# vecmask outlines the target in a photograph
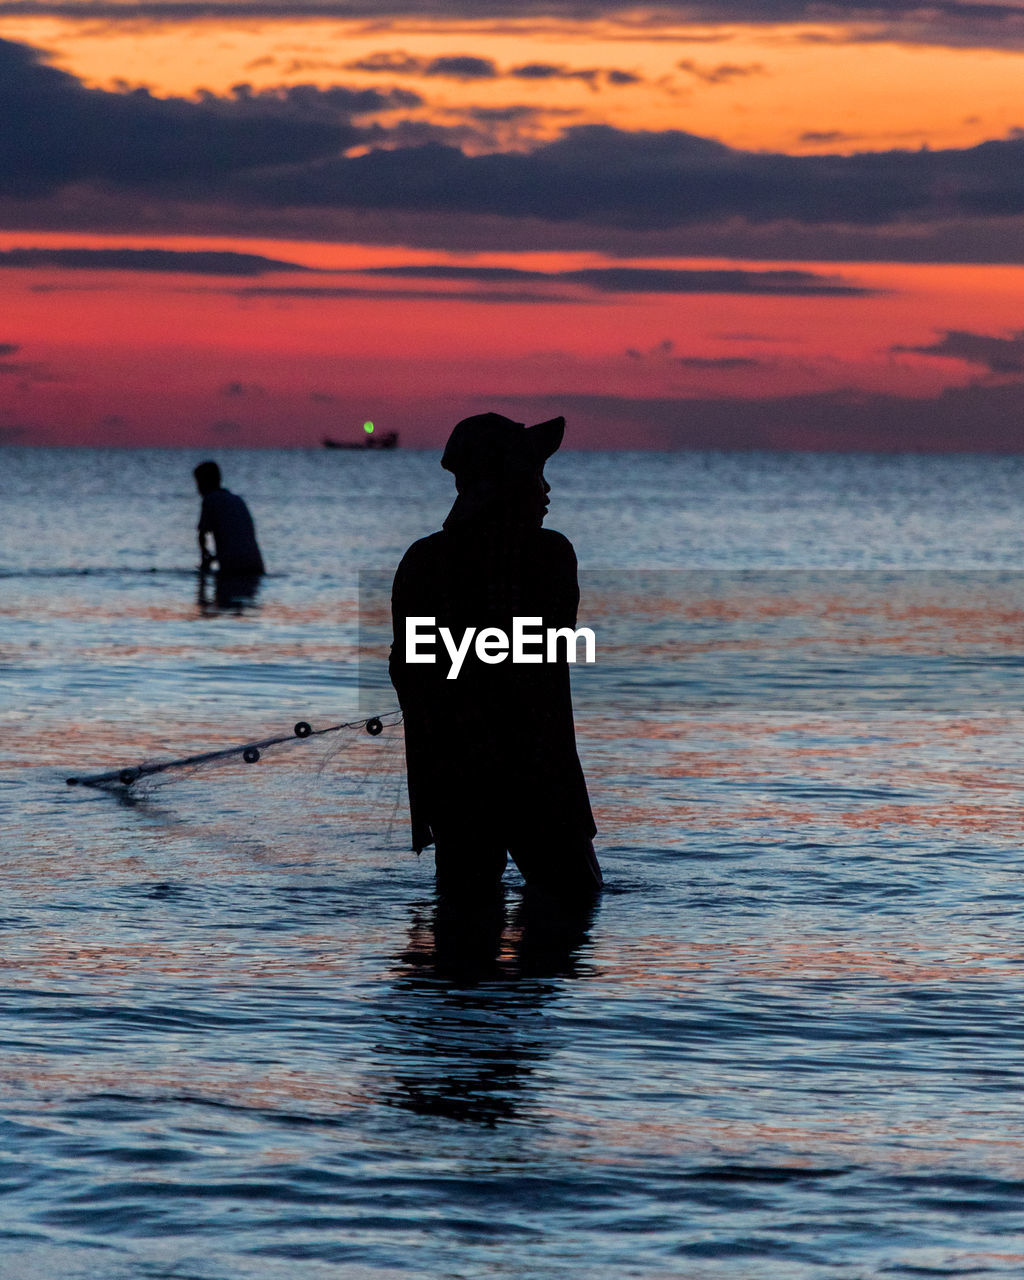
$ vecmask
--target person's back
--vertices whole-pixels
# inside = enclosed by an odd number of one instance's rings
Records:
[[[246,503],[240,496],[221,486],[219,469],[215,463],[206,462],[197,467],[194,473],[202,501],[198,532],[203,567],[208,568],[212,558],[216,560],[221,574],[228,576],[259,576],[266,571],[256,538],[254,524]],[[213,539],[214,550],[211,557],[206,541],[207,535]]]

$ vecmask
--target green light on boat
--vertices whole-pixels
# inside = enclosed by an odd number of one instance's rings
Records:
[[[368,434],[372,434],[374,430],[374,423],[371,421],[366,421],[363,425],[364,432]]]

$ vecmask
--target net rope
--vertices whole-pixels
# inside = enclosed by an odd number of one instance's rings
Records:
[[[395,709],[378,715],[315,729],[306,721],[297,722],[290,733],[268,737],[230,747],[217,749],[168,760],[146,761],[85,775],[68,776],[65,780],[67,785],[101,788],[130,788],[141,780],[179,773],[185,773],[219,762],[241,761],[247,765],[258,763],[267,750],[281,745],[317,739],[344,731],[361,729],[372,737],[378,737],[386,729],[402,724],[402,711]]]

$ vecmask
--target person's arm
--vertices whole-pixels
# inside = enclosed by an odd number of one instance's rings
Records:
[[[555,534],[549,541],[549,597],[547,602],[546,619],[548,626],[576,628],[580,595],[578,580],[577,559],[571,542],[561,534]]]
[[[209,570],[215,558],[215,554],[211,551],[206,539],[210,531],[207,516],[206,502],[204,498],[201,510],[200,519],[198,525],[198,544],[200,555],[200,572]]]
[[[389,661],[389,676],[401,704],[404,708],[410,695],[409,666],[405,659],[405,626],[407,617],[417,611],[412,599],[415,591],[416,572],[410,561],[414,558],[408,551],[400,563],[393,582],[391,603],[392,607],[393,639]]]
[[[439,587],[436,568],[432,557],[421,544],[414,544],[406,553],[398,567],[392,589],[393,642],[389,662],[389,675],[403,708],[423,704],[424,700],[437,696],[443,666],[436,664],[407,663],[405,650],[406,620],[409,616],[432,616],[438,612]]]

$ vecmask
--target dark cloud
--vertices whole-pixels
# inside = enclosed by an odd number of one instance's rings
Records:
[[[462,18],[503,30],[530,18],[576,23],[606,20],[618,21],[625,38],[670,40],[677,43],[709,44],[730,38],[729,27],[744,23],[768,27],[780,24],[808,24],[805,39],[842,43],[853,41],[882,41],[913,45],[1010,50],[1024,49],[1024,0],[938,0],[924,5],[918,0],[773,0],[667,0],[641,9],[629,0],[452,0],[439,9],[436,0],[0,0],[0,17],[56,17],[117,27],[145,24],[181,24],[217,20],[287,22],[303,18],[359,20],[383,30],[407,20],[431,22],[441,17]],[[690,28],[685,36],[678,34],[680,24]]]
[[[845,42],[853,40],[958,48],[1024,49],[1024,6],[1020,0],[941,0],[925,5],[915,0],[785,0],[665,0],[641,10],[626,0],[456,0],[440,9],[432,0],[63,0],[1,0],[0,16],[53,16],[118,25],[137,23],[185,23],[210,19],[284,21],[309,17],[366,20],[383,28],[406,20],[431,21],[441,14],[503,29],[529,18],[561,20],[566,23],[617,20],[628,37],[680,40],[678,25],[689,26],[688,42],[709,43],[723,39],[722,30],[741,22],[764,26],[804,23],[812,27],[805,38]],[[707,35],[692,28],[707,26]]]
[[[894,346],[892,351],[951,358],[986,368],[991,373],[1001,375],[1024,373],[1024,330],[1018,331],[1008,338],[957,330],[945,331],[941,340],[926,346]]]
[[[295,57],[284,63],[271,55],[245,64],[245,70],[258,69],[265,66],[278,66],[282,75],[289,77],[308,72],[335,72],[348,70],[351,64],[328,58],[307,56]],[[383,104],[385,109],[389,107],[417,106],[422,100],[419,95],[411,91],[402,89],[392,89],[388,96],[388,101]],[[352,93],[362,91],[346,90],[345,92]]]
[[[707,370],[733,370],[760,366],[762,362],[752,357],[691,357],[677,357],[676,361],[681,366],[692,369]]]
[[[888,225],[856,226],[839,223],[802,224],[792,218],[757,224],[738,217],[668,229],[637,232],[587,227],[588,247],[622,257],[656,257],[667,256],[849,263],[1024,263],[1024,216],[997,218],[950,218],[930,212],[933,221],[905,218]],[[569,224],[563,229],[554,224],[525,223],[521,231],[507,219],[499,230],[496,219],[489,239],[483,221],[473,241],[477,248],[508,248],[518,243],[524,247],[575,248],[584,231]],[[464,225],[460,248],[468,248],[470,229]]]
[[[0,136],[0,193],[21,197],[47,194],[74,182],[96,182],[121,187],[149,187],[193,191],[257,167],[301,163],[332,155],[362,138],[351,119],[397,105],[410,105],[420,100],[413,94],[304,86],[255,93],[241,85],[227,98],[206,94],[199,101],[154,97],[145,89],[115,92],[87,88],[73,76],[46,64],[38,50],[0,39],[0,115],[5,123]]]
[[[593,86],[601,75],[600,70],[595,68],[583,69],[571,69],[561,64],[539,63],[528,63],[511,69],[509,75],[515,78],[525,80],[580,80]]]
[[[581,81],[594,88],[602,84],[618,87],[629,86],[644,83],[644,77],[638,73],[616,68],[574,68],[561,64],[532,62],[512,68],[507,73],[510,77],[522,80],[556,80]]]
[[[444,6],[443,15],[495,22],[535,17],[580,21],[619,17],[633,32],[658,31],[681,23],[723,25],[741,23],[764,25],[806,22],[818,29],[825,25],[861,27],[859,38],[959,46],[1020,47],[1024,42],[1024,7],[1019,0],[937,0],[924,6],[917,0],[831,0],[826,6],[815,0],[680,0],[663,0],[645,11],[626,0],[452,0]],[[406,18],[436,20],[439,10],[435,0],[122,0],[5,0],[0,5],[0,16],[47,15],[122,23],[144,21],[177,23],[206,18],[258,18],[266,20],[311,17],[361,18],[384,22]]]
[[[240,381],[231,381],[220,388],[219,395],[229,398],[239,398],[249,396],[259,396],[264,394],[263,386],[253,383],[247,383]]]
[[[625,353],[630,358],[636,360],[642,360],[652,357],[664,359],[671,357],[676,345],[673,340],[666,338],[657,343],[646,351],[642,351],[634,348],[628,348]]]
[[[494,79],[499,74],[495,63],[490,59],[467,54],[447,55],[430,58],[415,55],[400,50],[378,52],[341,64],[340,69],[392,75],[438,77],[465,80]]]
[[[495,124],[548,123],[554,118],[566,118],[575,117],[580,114],[578,110],[569,108],[538,107],[524,104],[512,104],[501,107],[475,107],[467,109],[466,114],[469,119],[485,124]]]
[[[0,197],[0,228],[23,231],[27,226],[58,233],[88,231],[136,236],[178,234],[185,225],[196,234],[305,240],[346,241],[459,252],[578,251],[581,246],[613,258],[695,258],[822,263],[1024,263],[1024,217],[944,219],[934,222],[902,220],[889,226],[853,226],[831,223],[802,225],[791,219],[753,224],[739,216],[652,230],[489,214],[365,208],[262,206],[220,200],[146,199],[79,186],[62,198],[19,200]]]
[[[119,270],[235,276],[256,276],[278,272],[305,272],[311,269],[301,265],[250,254],[222,251],[176,251],[157,249],[24,248],[0,251],[0,268],[44,268],[51,267],[80,270]]]
[[[942,453],[1024,453],[1024,382],[947,389],[936,396],[918,398],[850,390],[757,399],[740,397],[652,399],[566,394],[525,398],[491,397],[490,407],[512,408],[519,420],[534,421],[564,413],[575,433],[590,443],[620,447],[660,447],[668,449],[778,449]]]
[[[496,136],[505,122],[476,117],[472,111],[462,112],[464,123],[441,125],[423,119],[400,119],[389,123],[387,127],[377,124],[366,128],[365,138],[366,144],[375,144],[394,150],[410,150],[434,144],[452,148],[460,151],[501,150]],[[517,121],[509,126],[515,134]]]
[[[237,291],[239,296],[305,299],[398,297],[416,299],[514,303],[579,303],[597,294],[622,293],[715,294],[822,297],[862,295],[872,291],[831,276],[801,270],[681,270],[623,267],[591,268],[562,272],[546,272],[516,268],[434,264],[368,268],[346,274],[385,280],[451,281],[458,288],[390,287],[385,290],[346,285],[250,286]],[[737,368],[754,361],[725,357],[704,364],[696,358],[679,360],[694,367]],[[657,350],[663,354],[671,350],[670,342]],[[520,289],[500,287],[522,285]]]
[[[579,303],[586,300],[569,294],[544,293],[528,291],[491,289],[470,290],[462,289],[447,290],[423,288],[397,288],[384,291],[380,289],[339,286],[305,287],[250,286],[236,290],[238,297],[270,297],[285,300],[320,299],[357,299],[378,300],[382,298],[398,298],[420,300],[508,304],[540,303],[551,304]]]
[[[425,58],[411,55],[403,51],[381,51],[343,64],[344,69],[373,73],[407,75],[421,75],[427,62]]]
[[[420,278],[491,283],[499,282],[557,280],[564,278],[562,274],[508,267],[485,267],[442,264],[426,264],[377,267],[363,269],[355,274],[380,277]]]
[[[809,130],[799,134],[799,140],[806,143],[825,145],[836,144],[856,140],[858,135],[851,134],[838,130]]]
[[[640,231],[739,218],[755,223],[779,222],[881,225],[907,221],[1024,214],[1024,140],[991,141],[969,149],[798,156],[738,151],[720,143],[676,131],[626,132],[602,124],[572,127],[559,139],[528,153],[470,155],[441,144],[385,150],[239,177],[231,184],[236,199],[270,205],[408,209],[568,221]]]
[[[0,343],[0,377],[15,379],[15,384],[18,390],[26,390],[35,385],[46,383],[55,383],[61,380],[50,372],[45,365],[33,361],[15,360],[11,358],[19,353],[22,349],[20,345],[12,343]]]
[[[600,81],[616,87],[643,83],[643,77],[633,72],[615,68],[573,68],[563,64],[543,63],[528,63],[501,72],[492,59],[465,54],[440,56],[432,58],[414,55],[400,50],[378,52],[341,64],[342,69],[381,74],[426,77],[444,77],[468,81],[508,77],[523,80],[578,80],[595,87]]]
[[[710,85],[717,85],[752,76],[767,74],[762,63],[738,64],[722,63],[712,67],[703,67],[691,60],[683,60],[676,63],[677,69],[685,72]]]
[[[691,31],[685,34],[681,33],[673,36],[673,42],[683,45],[688,44],[712,44],[728,42],[733,38],[732,33],[727,31],[712,31],[705,33],[695,33]]]
[[[471,118],[484,122],[512,123],[526,119],[535,120],[545,114],[542,109],[522,104],[501,107],[471,108],[468,113]]]
[[[438,76],[466,80],[495,78],[498,74],[495,64],[489,59],[465,55],[436,57],[428,65],[423,74],[430,76]]]
[[[941,224],[947,243],[966,236],[971,223],[1024,218],[1024,138],[1011,138],[957,150],[895,150],[854,154],[792,155],[743,151],[680,131],[630,132],[603,125],[578,125],[532,149],[468,154],[452,141],[479,144],[482,125],[442,129],[422,121],[352,121],[407,100],[372,90],[304,86],[254,93],[241,86],[226,98],[158,99],[147,93],[91,90],[26,47],[0,41],[0,202],[7,225],[85,225],[127,226],[163,207],[166,223],[187,222],[193,230],[246,226],[256,233],[330,234],[342,213],[355,215],[364,235],[381,219],[378,235],[395,238],[403,215],[417,237],[448,219],[449,243],[468,244],[470,220],[492,219],[498,248],[515,246],[514,224],[529,223],[532,241],[567,223],[566,243],[588,227],[591,248],[619,237],[636,253],[636,237],[694,229],[690,247],[680,233],[664,241],[666,252],[699,253],[698,241],[726,256],[855,257],[848,247],[860,243],[864,256],[890,260],[930,260],[939,251],[913,253],[913,239],[936,240],[930,225]],[[993,241],[986,231],[975,234],[971,250],[952,255],[960,260],[991,260]],[[1008,228],[1001,240],[1016,245],[1008,260],[1024,256],[1018,228]],[[608,275],[593,286],[616,289]],[[620,287],[636,287],[635,275]]]
[[[771,343],[785,342],[789,339],[777,334],[772,334],[753,331],[731,331],[719,333],[713,336],[724,341]]]
[[[796,270],[701,270],[612,267],[586,269],[564,274],[564,278],[588,285],[605,292],[722,293],[816,296],[839,296],[862,295],[872,291],[808,271]]]
[[[793,269],[760,271],[744,270],[671,269],[626,267],[588,268],[564,272],[544,272],[512,268],[431,264],[364,269],[359,274],[386,277],[445,279],[491,283],[521,280],[586,286],[601,292],[617,293],[636,292],[665,293],[720,293],[845,296],[863,294],[871,291],[813,272]]]
[[[514,76],[518,79],[566,79],[570,73],[567,68],[555,63],[526,63],[520,67],[513,67],[508,76]],[[571,73],[573,79],[589,79],[593,80],[598,73],[594,70],[579,70]]]
[[[556,64],[540,63],[529,63],[516,68],[510,73],[518,78],[543,80],[557,78],[563,75],[565,68]]]
[[[628,358],[637,361],[653,360],[662,363],[669,362],[684,368],[705,371],[732,371],[744,368],[761,367],[762,361],[752,357],[730,356],[713,357],[691,356],[679,356],[675,354],[675,343],[670,339],[665,339],[645,351],[628,347],[625,353]]]

